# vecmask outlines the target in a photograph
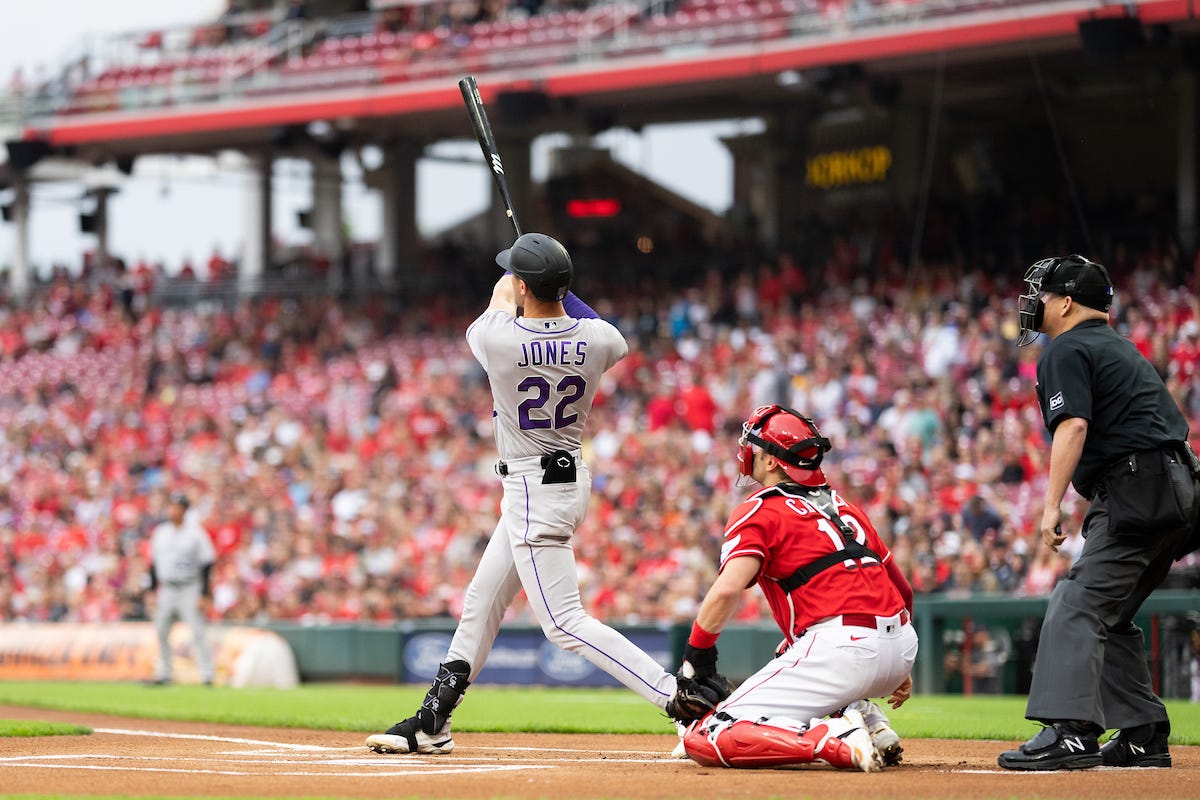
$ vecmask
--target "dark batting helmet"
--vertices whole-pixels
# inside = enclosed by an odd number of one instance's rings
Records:
[[[527,284],[534,297],[543,302],[561,301],[566,295],[570,287],[573,275],[573,266],[569,255],[561,243],[548,235],[537,233],[527,233],[520,236],[509,249],[501,251],[496,258],[497,263]]]

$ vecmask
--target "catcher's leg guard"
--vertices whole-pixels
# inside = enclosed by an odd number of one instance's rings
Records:
[[[684,748],[691,759],[705,766],[722,766],[740,768],[763,767],[812,762],[814,758],[814,741],[798,731],[769,724],[740,720],[718,725],[714,728],[702,724],[694,726],[683,738]]]
[[[763,722],[711,719],[693,726],[683,738],[684,749],[692,760],[705,766],[722,766],[738,768],[766,767],[808,763],[823,760],[835,767],[870,771],[878,768],[878,763],[865,728],[857,727],[840,718],[813,720],[811,727],[804,731]],[[859,734],[863,740],[855,746],[845,740]]]

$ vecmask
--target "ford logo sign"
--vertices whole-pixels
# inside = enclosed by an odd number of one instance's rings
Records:
[[[411,636],[404,645],[403,657],[406,670],[406,679],[410,681],[416,678],[423,680],[431,680],[436,677],[439,666],[447,654],[452,639],[451,635],[443,633],[424,633]]]

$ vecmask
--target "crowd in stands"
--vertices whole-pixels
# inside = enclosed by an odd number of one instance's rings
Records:
[[[930,0],[647,0],[442,0],[373,5],[365,0],[287,0],[286,4],[259,0],[229,0],[221,14],[191,26],[160,29],[135,29],[84,44],[66,64],[18,66],[9,78],[8,99],[19,114],[82,113],[207,102],[226,96],[256,96],[325,87],[361,86],[430,79],[517,66],[567,64],[583,56],[592,59],[661,53],[682,45],[703,47],[755,42],[981,10],[1012,4],[1012,0],[967,0],[947,3]]]
[[[30,301],[0,308],[0,619],[97,621],[144,617],[148,537],[170,493],[185,492],[216,545],[213,617],[224,620],[378,621],[457,615],[465,587],[498,516],[489,388],[462,335],[487,298],[462,296],[452,308],[431,305],[397,311],[381,301],[270,298],[173,308],[128,300],[130,286],[94,269],[82,279],[60,274]],[[1038,544],[1034,530],[1043,494],[1048,446],[1032,387],[1038,346],[1015,349],[1015,306],[1023,265],[985,271],[950,263],[820,284],[832,263],[799,264],[785,254],[750,272],[700,274],[691,286],[625,295],[605,290],[584,297],[625,332],[633,347],[600,389],[584,446],[594,474],[593,505],[576,543],[584,604],[599,618],[621,623],[687,621],[714,573],[724,521],[748,490],[737,486],[736,440],[741,422],[756,405],[779,401],[812,415],[835,446],[825,465],[833,486],[865,507],[918,593],[1046,595],[1081,550],[1076,533],[1057,554]],[[1113,321],[1154,362],[1200,435],[1200,304],[1194,267],[1171,248],[1104,254],[1119,286]],[[755,593],[747,593],[738,620],[770,619]],[[1085,502],[1071,493],[1067,531],[1078,531]],[[1196,565],[1180,561],[1173,585],[1196,584]],[[529,619],[520,600],[510,616]]]

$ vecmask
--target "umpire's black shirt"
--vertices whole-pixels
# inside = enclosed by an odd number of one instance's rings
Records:
[[[1129,453],[1159,449],[1170,443],[1181,443],[1187,440],[1188,424],[1155,369],[1133,344],[1110,327],[1107,320],[1087,320],[1060,334],[1049,342],[1039,357],[1037,367],[1037,394],[1046,428],[1052,432],[1063,419],[1074,417],[1088,420],[1089,428],[1080,460],[1072,477],[1076,491],[1090,499],[1106,467]]]

